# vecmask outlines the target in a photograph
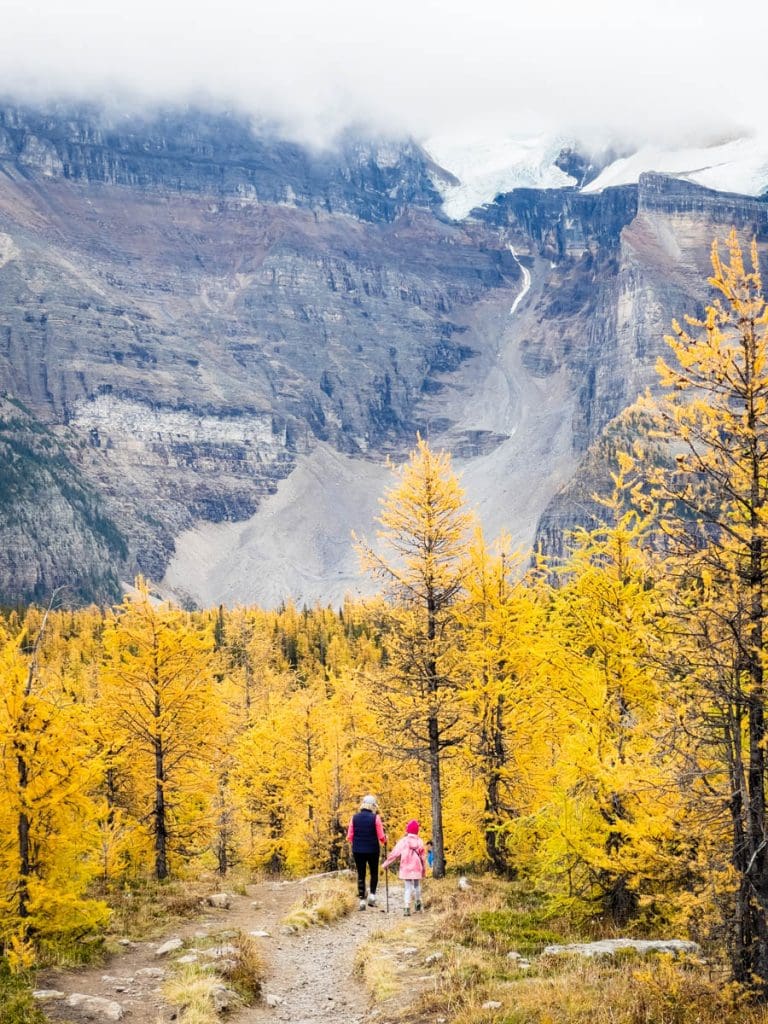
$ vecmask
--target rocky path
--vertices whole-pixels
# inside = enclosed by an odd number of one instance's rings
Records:
[[[370,933],[386,927],[390,919],[380,910],[357,911],[329,927],[312,927],[301,933],[287,933],[281,922],[290,907],[298,902],[313,879],[288,882],[266,882],[249,886],[246,895],[232,897],[229,908],[211,908],[198,919],[184,924],[157,941],[129,943],[105,964],[83,970],[45,972],[38,980],[38,989],[51,993],[40,1002],[49,1018],[54,1021],[115,1020],[124,1019],[131,1024],[152,1024],[173,1019],[175,1008],[164,1003],[162,987],[173,957],[187,950],[162,952],[167,941],[178,940],[191,947],[230,932],[254,933],[262,947],[268,970],[262,1000],[257,1005],[238,1010],[234,1019],[240,1024],[287,1021],[297,1024],[320,1024],[344,1020],[345,1024],[359,1024],[366,1020],[370,1001],[363,987],[352,975],[355,953]]]

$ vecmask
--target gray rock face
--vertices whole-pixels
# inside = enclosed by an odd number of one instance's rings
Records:
[[[441,380],[474,355],[469,320],[490,291],[514,289],[520,270],[495,232],[478,244],[474,234],[439,218],[427,160],[412,143],[350,142],[322,159],[226,122],[170,117],[113,131],[94,117],[7,110],[0,115],[4,141],[0,160],[0,387],[21,401],[35,422],[56,433],[83,482],[102,498],[104,515],[126,544],[126,553],[82,557],[88,568],[97,563],[126,578],[137,570],[161,578],[179,533],[199,521],[236,521],[246,519],[316,442],[368,457],[403,448],[418,428],[420,398],[443,388]],[[0,594],[17,596],[31,587],[10,564],[0,579]],[[39,565],[37,590],[51,589],[56,573]]]
[[[84,479],[76,464],[77,436],[66,430],[62,436],[33,416],[19,403],[0,395],[0,582],[0,592],[7,599],[12,595],[45,603],[59,586],[65,603],[80,603],[93,598],[104,601],[115,599],[119,593],[119,575],[128,551],[125,537],[108,513],[96,486]]]
[[[0,157],[47,178],[125,186],[143,190],[199,193],[348,213],[369,221],[392,221],[408,206],[434,207],[440,203],[426,159],[415,144],[347,137],[333,150],[315,151],[279,138],[268,122],[255,126],[250,119],[231,115],[218,115],[201,110],[183,113],[173,110],[150,117],[126,114],[111,119],[103,110],[91,109],[13,107],[0,110]]]
[[[656,360],[668,351],[663,339],[670,331],[672,318],[699,314],[708,300],[709,250],[714,237],[724,240],[734,225],[747,243],[755,236],[763,252],[768,242],[768,203],[750,198],[723,194],[659,175],[643,175],[638,186],[616,188],[608,210],[601,216],[587,205],[569,200],[569,219],[552,254],[559,264],[553,283],[537,313],[537,329],[527,339],[526,358],[543,373],[551,366],[568,372],[576,399],[573,423],[573,448],[580,457],[567,484],[542,510],[535,541],[546,554],[562,554],[565,534],[577,524],[594,525],[592,493],[600,489],[612,466],[604,461],[621,441],[621,429],[614,430],[614,440],[605,445],[604,429],[647,388],[657,388]],[[507,218],[513,225],[526,215],[528,204],[518,213],[514,195],[504,199]],[[583,228],[578,221],[586,215],[588,223]],[[576,253],[583,243],[587,246],[577,258]]]
[[[625,938],[603,940],[587,943],[580,943],[548,946],[544,948],[543,955],[577,955],[589,958],[614,955],[622,951],[631,950],[644,955],[651,953],[667,953],[675,955],[688,954],[696,955],[701,951],[697,943],[691,941],[674,939],[666,940],[641,940]]]
[[[337,453],[354,481],[339,497],[318,479],[305,508],[291,510],[291,534],[313,548],[293,552],[295,565],[311,563],[317,591],[300,597],[334,599],[353,577],[350,531],[350,510],[374,510],[381,480],[370,466],[410,449],[417,430],[457,455],[473,504],[489,514],[488,533],[506,527],[520,543],[531,543],[542,512],[541,540],[556,551],[575,502],[555,496],[608,423],[656,378],[653,367],[671,317],[701,307],[711,238],[734,224],[763,242],[768,238],[768,205],[648,174],[635,185],[587,195],[574,190],[516,190],[458,224],[444,218],[432,180],[439,171],[411,141],[345,139],[334,152],[312,153],[234,119],[197,112],[113,121],[96,111],[5,109],[0,117],[0,396],[0,458],[0,492],[12,514],[0,518],[0,600],[45,599],[63,581],[69,601],[108,600],[139,570],[158,582],[168,570],[174,592],[196,601],[280,599],[266,573],[247,572],[232,588],[187,539],[210,543],[205,527],[252,522],[261,563],[290,584],[292,569],[270,559],[286,545],[278,523],[257,519],[303,466],[311,474],[318,452]],[[249,533],[245,527],[225,554],[237,571]],[[186,584],[181,568],[191,560],[206,577]]]

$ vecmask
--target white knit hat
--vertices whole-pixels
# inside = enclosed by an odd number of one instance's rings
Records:
[[[374,795],[368,794],[363,797],[361,803],[361,809],[368,809],[376,812],[378,806],[377,798]]]

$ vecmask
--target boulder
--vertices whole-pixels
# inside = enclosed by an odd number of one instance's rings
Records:
[[[124,991],[132,984],[134,983],[134,977],[118,977],[107,975],[103,975],[101,979],[103,983],[119,992]]]
[[[163,969],[155,967],[146,967],[144,968],[140,968],[135,971],[135,976],[156,979],[163,979],[166,973]]]
[[[86,1018],[116,1021],[121,1020],[124,1014],[123,1006],[112,1000],[97,996],[72,992],[66,999],[66,1006],[79,1010]]]
[[[32,995],[34,999],[40,1002],[44,1002],[62,999],[65,997],[65,993],[59,990],[47,989],[39,989],[33,991]]]
[[[157,948],[155,952],[155,957],[161,957],[166,956],[182,948],[184,942],[179,938],[173,938],[168,940]]]
[[[224,958],[220,959],[212,960],[202,965],[202,969],[208,971],[221,973],[234,970],[237,966],[236,961],[231,959]]]
[[[698,944],[691,941],[675,939],[663,940],[643,940],[628,938],[619,938],[601,940],[593,942],[546,946],[542,955],[578,955],[586,957],[611,956],[623,951],[632,950],[640,954],[646,954],[656,952],[676,955],[687,954],[699,954],[700,948]]]
[[[212,907],[220,909],[230,909],[233,897],[229,894],[225,893],[215,893],[207,896],[205,899],[206,904]]]

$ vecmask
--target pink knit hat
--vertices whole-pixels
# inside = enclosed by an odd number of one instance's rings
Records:
[[[418,834],[420,826],[418,820],[412,820],[407,823],[406,829],[406,833],[411,834]]]

